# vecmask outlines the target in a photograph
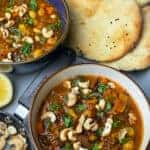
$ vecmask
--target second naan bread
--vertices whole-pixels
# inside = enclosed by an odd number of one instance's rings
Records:
[[[71,21],[70,30],[67,42],[66,44],[77,51],[81,51],[83,55],[87,58],[99,61],[110,61],[118,59],[130,51],[135,45],[139,38],[141,29],[142,19],[141,15],[140,10],[135,0],[112,0],[114,1],[106,0],[67,0],[68,5],[69,5]]]
[[[136,0],[140,6],[143,6],[149,3],[150,3],[150,0]]]
[[[132,52],[128,54],[124,57],[117,61],[115,61],[111,63],[105,63],[105,65],[110,66],[117,69],[127,71],[137,70],[144,69],[150,66],[150,6],[146,6],[148,7],[143,8],[142,13],[143,11],[144,21],[144,28],[141,40],[138,45]]]

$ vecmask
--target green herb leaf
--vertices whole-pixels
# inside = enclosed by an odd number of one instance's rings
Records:
[[[87,109],[85,108],[87,108],[85,104],[80,104],[76,105],[76,110],[77,112],[81,112],[85,110]]]
[[[100,137],[101,136],[103,131],[103,127],[99,128],[96,132],[96,136]]]
[[[51,124],[51,120],[48,118],[44,120],[44,127],[47,131],[48,130]]]
[[[125,144],[130,141],[130,138],[127,137],[123,138],[120,142],[120,144],[123,144],[121,145]]]
[[[98,111],[100,112],[96,112],[98,113],[96,114],[98,118],[101,118],[101,120],[104,116],[104,112]]]
[[[33,25],[34,23],[33,19],[29,16],[26,16],[25,21],[24,22],[29,25]]]
[[[24,45],[21,50],[24,55],[29,55],[31,52],[32,44],[30,43],[25,42]]]
[[[121,122],[120,120],[114,120],[112,126],[112,128],[116,128],[120,127],[122,123]]]
[[[71,144],[70,143],[66,143],[65,146],[60,150],[72,150]]]
[[[22,35],[22,34],[20,30],[14,27],[10,27],[12,28],[9,28],[9,31],[13,34],[19,37],[20,39]]]
[[[14,5],[14,0],[8,0],[8,3],[9,7]]]
[[[62,104],[56,103],[53,103],[49,104],[49,109],[48,107],[49,110],[54,112],[60,110],[62,108]]]
[[[105,108],[105,112],[109,112],[112,108],[112,106],[111,102],[107,101],[106,104]]]
[[[101,97],[100,93],[96,92],[93,92],[89,94],[88,98],[90,98],[97,97],[95,98]]]
[[[50,24],[47,26],[47,29],[50,30],[55,30],[56,31],[62,29],[62,24],[61,20],[57,21],[56,23]]]
[[[66,113],[63,117],[63,121],[66,128],[67,126],[67,128],[73,126],[73,120],[71,116],[67,114]]]
[[[107,90],[108,86],[108,85],[103,83],[99,83],[98,86],[97,91],[98,89],[98,92],[102,94],[103,93]]]
[[[33,10],[37,10],[38,4],[37,5],[37,0],[30,0],[29,4],[29,8]]]
[[[95,143],[97,144],[95,144],[92,146],[92,150],[102,150],[99,148],[99,144]]]

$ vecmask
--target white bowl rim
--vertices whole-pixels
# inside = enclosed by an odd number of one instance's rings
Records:
[[[57,71],[51,75],[47,77],[43,80],[41,82],[37,88],[34,92],[32,96],[32,101],[31,106],[29,111],[28,120],[29,129],[32,141],[33,141],[33,144],[36,149],[38,149],[36,143],[34,139],[33,131],[31,123],[32,113],[31,113],[34,106],[34,104],[36,101],[37,95],[38,97],[38,92],[40,92],[40,91],[45,85],[45,84],[55,76],[66,70],[73,68],[75,68],[81,66],[88,65],[92,65],[90,66],[94,65],[98,67],[102,67],[108,70],[108,68],[111,72],[111,70],[116,72],[125,77],[136,86],[144,98],[145,102],[147,105],[149,109],[150,112],[150,104],[148,98],[144,92],[144,91],[137,82],[128,75],[123,72],[120,71],[116,69],[109,66],[103,65],[105,64],[89,63],[80,63],[78,64],[74,64],[70,66],[65,67]],[[147,144],[147,149],[150,143],[150,138],[149,141]],[[92,73],[91,74],[92,76]]]

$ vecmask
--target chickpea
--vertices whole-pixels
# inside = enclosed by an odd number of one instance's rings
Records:
[[[36,13],[34,11],[30,10],[29,12],[29,16],[34,19],[35,17],[36,19]]]
[[[40,16],[44,16],[45,14],[45,10],[42,8],[41,7],[38,11],[38,15]]]
[[[132,141],[131,141],[127,142],[127,143],[123,145],[123,150],[133,150],[134,148],[134,142]]]
[[[36,49],[35,51],[34,49],[33,56],[35,58],[37,58],[43,55],[43,51],[40,49]]]
[[[130,137],[134,137],[134,135],[135,133],[133,128],[131,127],[129,127],[128,130],[128,134]]]
[[[26,26],[23,24],[19,24],[19,28],[21,32],[25,33],[26,31]]]
[[[50,38],[47,40],[47,44],[51,45],[55,45],[57,41],[57,38],[55,36],[54,38]]]

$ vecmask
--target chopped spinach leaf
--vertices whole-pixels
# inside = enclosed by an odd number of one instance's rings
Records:
[[[33,10],[37,10],[38,4],[37,5],[37,0],[30,0],[29,4],[29,8]]]
[[[120,142],[120,144],[123,144],[121,145],[125,144],[130,141],[130,138],[127,137],[123,138]]]
[[[51,24],[50,23],[47,27],[47,29],[50,30],[55,30],[56,31],[62,29],[62,22],[60,20],[55,23]]]
[[[42,34],[37,35],[39,36],[40,42],[39,40],[40,44],[44,44],[47,40],[48,39],[44,38]]]
[[[20,39],[22,35],[22,34],[20,30],[14,27],[10,27],[12,28],[9,28],[9,31],[13,34],[19,37]]]
[[[109,112],[112,108],[112,106],[111,102],[107,101],[106,104],[105,108],[105,112]]]
[[[99,148],[99,144],[95,143],[97,144],[95,144],[92,146],[92,150],[102,150]]]
[[[96,132],[96,136],[100,137],[101,136],[103,131],[103,127],[99,128]]]
[[[102,119],[104,116],[104,112],[99,111],[98,113],[97,111],[97,117]]]
[[[67,114],[66,113],[63,117],[63,121],[66,128],[67,126],[67,128],[73,126],[73,120],[71,116]]]
[[[72,150],[71,144],[70,143],[66,143],[65,146],[60,150]]]
[[[21,50],[24,55],[29,55],[31,52],[32,44],[30,43],[25,42]]]
[[[60,110],[62,108],[62,104],[56,103],[53,103],[49,104],[49,109],[48,107],[49,110],[54,112]]]
[[[76,110],[77,112],[81,112],[85,110],[87,108],[85,104],[80,104],[76,105]]]
[[[34,21],[33,20],[30,16],[26,16],[24,22],[29,25],[30,25],[30,26],[34,24]]]
[[[98,89],[98,92],[102,94],[107,90],[108,86],[108,85],[103,83],[99,83],[98,86],[97,91]]]
[[[116,128],[120,127],[122,123],[121,122],[120,120],[114,120],[112,126],[112,128]]]
[[[14,5],[14,0],[8,0],[8,3],[9,7]]]

